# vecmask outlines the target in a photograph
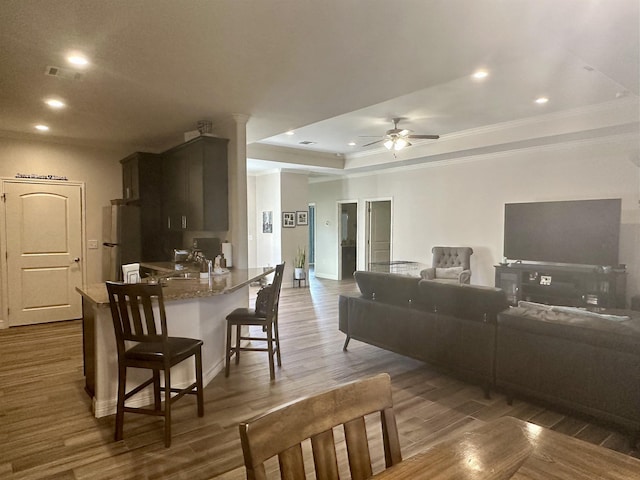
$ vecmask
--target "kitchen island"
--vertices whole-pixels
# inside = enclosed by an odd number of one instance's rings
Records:
[[[247,307],[249,299],[247,286],[274,272],[275,268],[261,269],[232,269],[227,273],[213,276],[209,279],[187,278],[180,276],[167,278],[163,291],[169,335],[203,339],[202,355],[204,384],[208,384],[223,367],[225,354],[226,315],[238,307]],[[115,413],[116,407],[118,367],[115,337],[106,287],[103,283],[76,288],[82,297],[83,319],[83,341],[85,389],[93,399],[93,412],[97,418]],[[172,368],[172,382],[178,387],[192,382],[194,369],[187,361]],[[148,372],[132,369],[128,374],[128,384],[136,385],[148,377]],[[147,396],[141,394],[131,400],[130,406],[143,406],[151,403],[152,397],[150,389]]]

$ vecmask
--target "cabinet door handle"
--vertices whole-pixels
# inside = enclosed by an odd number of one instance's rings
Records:
[[[128,186],[126,189],[126,197],[127,199],[130,198],[130,189]]]
[[[186,215],[183,215],[182,218],[182,228],[185,229],[187,228],[187,219]]]
[[[171,227],[171,218],[169,215],[167,218],[167,227],[170,231]]]

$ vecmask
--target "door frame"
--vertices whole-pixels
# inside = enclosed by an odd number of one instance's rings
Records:
[[[342,226],[341,217],[343,204],[356,204],[356,228],[357,232],[356,239],[356,271],[358,268],[358,253],[360,250],[359,246],[360,242],[359,239],[361,231],[360,226],[360,202],[356,199],[352,200],[340,200],[336,202],[336,221],[337,229],[336,227],[337,236],[336,240],[337,256],[337,263],[336,267],[337,271],[337,279],[342,281],[342,250],[341,246],[342,232]]]
[[[364,214],[365,218],[364,259],[366,268],[367,270],[370,263],[371,246],[370,243],[370,207],[371,203],[386,201],[390,201],[390,222],[389,226],[390,230],[389,235],[390,243],[389,250],[390,260],[393,259],[393,247],[394,243],[393,234],[394,213],[393,204],[393,197],[381,197],[375,198],[364,199],[365,209]]]
[[[0,233],[0,329],[4,329],[9,328],[8,295],[7,237],[6,220],[6,210],[5,193],[7,184],[50,185],[66,185],[75,186],[80,188],[80,197],[81,247],[81,252],[82,256],[81,267],[82,283],[86,283],[87,271],[86,218],[86,191],[84,182],[55,180],[27,179],[4,177],[0,177],[0,194],[2,206],[0,209],[0,225],[2,225],[2,233]]]
[[[312,230],[313,234],[312,237],[310,234],[310,239],[313,243],[313,252],[314,254],[313,259],[313,263],[311,263],[311,257],[312,256],[308,255],[309,261],[308,263],[309,267],[313,264],[315,270],[315,257],[317,248],[317,225],[316,221],[317,211],[316,204],[317,203],[313,202],[308,203],[309,220],[309,226]],[[312,208],[314,213],[312,219],[310,213]],[[311,245],[309,245],[309,249],[311,250]]]

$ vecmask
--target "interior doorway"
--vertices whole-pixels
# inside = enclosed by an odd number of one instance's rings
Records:
[[[85,276],[82,216],[84,189],[83,184],[67,182],[47,182],[10,180],[2,180],[3,207],[2,216],[6,227],[2,236],[3,264],[3,295],[7,302],[6,309],[9,326],[23,325],[82,318],[81,299],[75,288],[82,286]]]
[[[366,201],[366,256],[367,267],[369,270],[372,263],[388,263],[391,259],[391,213],[392,209],[391,200]]]
[[[310,268],[313,268],[315,265],[315,256],[316,234],[316,225],[315,204],[309,204],[308,208],[309,212],[309,217],[308,221],[309,225],[309,248],[308,263]]]
[[[339,202],[339,219],[340,217],[339,228],[339,278],[344,279],[351,278],[356,270],[357,264],[357,202]]]

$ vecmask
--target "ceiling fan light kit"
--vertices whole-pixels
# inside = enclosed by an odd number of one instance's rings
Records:
[[[397,137],[395,138],[389,139],[384,142],[384,146],[389,150],[393,150],[398,151],[408,146],[411,146],[411,143],[401,137]]]
[[[387,131],[382,139],[363,145],[364,147],[378,143],[383,141],[383,145],[389,150],[399,151],[404,148],[412,145],[408,139],[438,139],[439,135],[412,135],[412,131],[407,129],[399,130],[398,124],[401,118],[393,118],[394,128]]]

